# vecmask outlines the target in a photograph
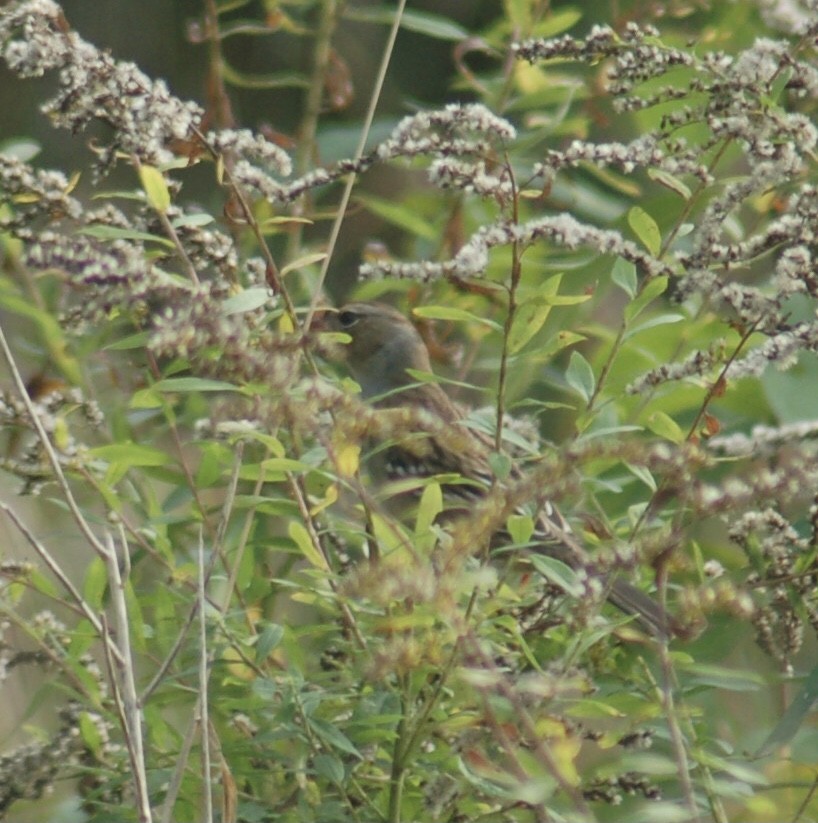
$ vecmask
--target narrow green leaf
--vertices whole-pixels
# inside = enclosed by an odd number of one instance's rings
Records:
[[[648,251],[655,256],[658,256],[661,250],[661,234],[655,221],[645,210],[638,206],[633,206],[628,213],[628,221],[629,225]]]
[[[633,299],[636,294],[638,283],[636,269],[633,263],[618,256],[613,266],[611,276],[614,283],[624,290],[629,297]]]
[[[547,319],[552,307],[550,302],[539,300],[535,298],[527,301],[520,306],[516,314],[508,339],[508,350],[511,355],[520,351],[540,330]]]
[[[435,305],[429,306],[418,307],[413,310],[414,315],[424,319],[443,320],[459,322],[466,322],[475,323],[487,326],[493,330],[502,333],[502,326],[488,318],[479,316],[459,308],[449,307]]]
[[[323,720],[313,717],[308,717],[307,722],[314,733],[326,744],[330,747],[347,753],[360,758],[362,757],[352,742],[340,730],[337,725],[329,723]]]
[[[343,783],[345,776],[345,772],[343,763],[340,758],[332,754],[322,752],[316,755],[312,760],[313,767],[317,775],[330,782],[339,785]]]
[[[263,287],[256,287],[246,289],[228,298],[222,305],[222,309],[225,315],[239,314],[251,311],[262,307],[268,303],[270,299],[269,290]]]
[[[434,524],[436,519],[443,509],[443,498],[440,484],[436,482],[430,482],[423,490],[418,507],[415,529],[415,534],[420,538],[427,537]]]
[[[291,521],[288,528],[288,533],[291,538],[307,561],[314,567],[325,571],[329,571],[325,558],[313,543],[306,528],[299,521]]]
[[[241,390],[236,385],[223,381],[212,379],[193,377],[181,377],[175,378],[171,377],[160,380],[151,387],[156,392],[178,392],[182,393],[195,392],[236,391]]]
[[[305,268],[320,262],[326,258],[326,253],[318,252],[306,255],[290,263],[283,268],[280,273],[282,277],[293,271]]]
[[[134,393],[129,403],[129,407],[133,409],[153,409],[162,407],[164,400],[159,392],[154,391],[152,387],[139,390]]]
[[[647,330],[661,326],[678,323],[686,319],[685,315],[668,313],[668,314],[657,315],[630,329],[623,335],[623,340],[629,339]]]
[[[94,557],[88,565],[83,584],[83,598],[95,612],[101,611],[103,606],[103,600],[108,584],[107,571],[105,563],[100,557]]]
[[[194,227],[199,227],[207,225],[214,222],[215,218],[211,214],[204,212],[199,212],[195,213],[182,215],[171,221],[171,225],[175,228]]]
[[[579,393],[588,402],[593,394],[595,387],[595,376],[592,368],[584,356],[579,351],[574,351],[571,355],[566,373],[566,380],[569,386]]]
[[[166,238],[151,234],[114,226],[102,225],[95,225],[79,229],[77,233],[103,240],[128,240],[157,243],[171,249],[175,249],[173,243]]]
[[[263,663],[267,659],[269,655],[280,643],[284,634],[284,629],[281,625],[274,623],[266,623],[258,636],[255,648],[255,658],[257,663]]]
[[[436,39],[451,41],[460,41],[469,37],[469,33],[455,22],[447,18],[432,13],[407,10],[402,15],[400,25],[404,29]],[[351,7],[345,11],[345,17],[363,22],[386,24],[392,24],[396,12],[393,8],[385,6],[371,8]]]
[[[756,753],[756,757],[762,757],[789,743],[802,726],[812,708],[818,700],[818,665],[810,672],[801,690],[796,696],[779,721],[761,745]]]
[[[684,442],[685,436],[678,424],[667,414],[661,411],[656,411],[648,418],[647,425],[652,432],[665,439],[677,444]]]
[[[585,335],[565,330],[559,332],[552,337],[541,347],[537,349],[538,358],[549,359],[554,355],[563,349],[587,339]],[[561,405],[558,407],[565,407]]]
[[[686,201],[690,199],[692,193],[689,187],[679,178],[660,169],[649,169],[648,172],[649,177],[682,197]]]
[[[164,176],[160,170],[150,165],[140,165],[139,170],[140,181],[145,191],[148,202],[155,210],[161,213],[166,213],[170,206],[171,202],[170,193]]]
[[[262,461],[261,466],[265,471],[272,472],[302,472],[311,469],[308,465],[301,461],[284,457],[272,457]]]
[[[79,716],[79,728],[81,737],[84,744],[102,763],[107,755],[104,751],[103,742],[99,724],[96,718],[92,719],[88,712],[81,712]]]
[[[531,554],[530,560],[535,569],[550,582],[558,586],[568,594],[575,597],[582,596],[583,586],[577,581],[576,572],[563,562],[553,557],[542,554]]]
[[[669,280],[668,276],[659,276],[649,281],[638,295],[624,308],[624,316],[626,321],[630,322],[636,318],[644,309],[648,305],[655,299],[665,292],[667,288]]]
[[[657,484],[652,474],[646,467],[626,462],[625,464],[629,471],[633,474],[654,492],[657,490]]]
[[[145,331],[136,333],[120,339],[104,346],[102,350],[109,351],[118,351],[144,348],[151,336],[150,332]]]
[[[166,465],[172,462],[172,458],[168,452],[160,449],[127,441],[90,448],[88,452],[91,457],[111,463],[117,463],[129,466],[141,466],[145,467]]]

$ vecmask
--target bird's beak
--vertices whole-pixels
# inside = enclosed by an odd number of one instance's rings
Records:
[[[313,316],[309,331],[316,333],[329,332],[334,330],[332,323],[332,317],[337,314],[337,309],[333,307],[319,307],[315,312]]]

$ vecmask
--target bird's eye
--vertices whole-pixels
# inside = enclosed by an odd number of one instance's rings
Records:
[[[359,318],[355,312],[347,310],[343,310],[337,315],[340,326],[345,329],[350,328],[356,324]]]

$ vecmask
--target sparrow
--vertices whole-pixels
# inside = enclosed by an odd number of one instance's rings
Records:
[[[467,517],[475,502],[486,496],[497,481],[488,459],[495,448],[493,439],[464,424],[465,414],[449,397],[438,382],[418,381],[417,373],[433,374],[429,351],[417,327],[395,308],[379,302],[351,302],[334,311],[327,311],[320,324],[323,329],[349,335],[343,356],[350,374],[360,386],[362,398],[382,409],[405,410],[407,421],[423,421],[425,430],[409,438],[399,438],[373,450],[368,466],[373,482],[381,484],[412,479],[442,478],[441,487],[448,510]],[[559,559],[576,569],[593,567],[591,557],[557,507],[549,500],[538,500],[538,516],[529,551],[541,552]],[[605,581],[607,600],[627,614],[634,615],[639,624],[657,638],[684,634],[679,625],[656,600],[623,578],[615,576]],[[494,546],[510,540],[507,534],[494,534],[491,541]],[[522,479],[522,472],[514,469],[508,482]]]

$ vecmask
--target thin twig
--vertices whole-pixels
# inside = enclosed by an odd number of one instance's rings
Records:
[[[76,501],[64,473],[57,453],[41,421],[27,390],[26,386],[12,353],[0,323],[0,346],[12,377],[16,389],[30,417],[39,439],[54,472],[56,482],[64,494],[68,507],[82,533],[88,541],[91,547],[102,559],[106,559],[106,548],[94,533]]]
[[[123,723],[130,762],[139,819],[140,823],[151,823],[152,818],[145,763],[145,757],[142,733],[142,716],[136,690],[135,677],[130,642],[130,630],[124,584],[120,572],[118,560],[112,537],[107,533],[106,538],[107,547],[106,560],[110,595],[116,626],[117,643],[121,652],[119,682],[122,694]]]
[[[199,719],[202,741],[203,808],[203,823],[212,823],[213,817],[211,767],[210,759],[208,686],[209,672],[209,664],[207,648],[207,627],[205,593],[207,574],[205,568],[205,558],[203,533],[200,525],[197,557],[198,581],[199,645]]]
[[[385,79],[407,0],[399,0],[373,89],[368,108],[354,156],[355,163],[363,157]],[[317,282],[314,287],[314,294],[303,327],[309,329],[313,316],[323,297],[323,287],[334,252],[349,202],[357,177],[356,172],[351,172],[347,177],[335,219],[331,229],[326,251]]]
[[[7,515],[47,567],[63,586],[81,611],[83,615],[91,624],[97,633],[104,641],[107,637],[103,623],[72,582],[45,546],[39,541],[11,508],[4,503],[0,503],[0,509]],[[119,649],[113,644],[111,651],[119,665],[124,662]]]

